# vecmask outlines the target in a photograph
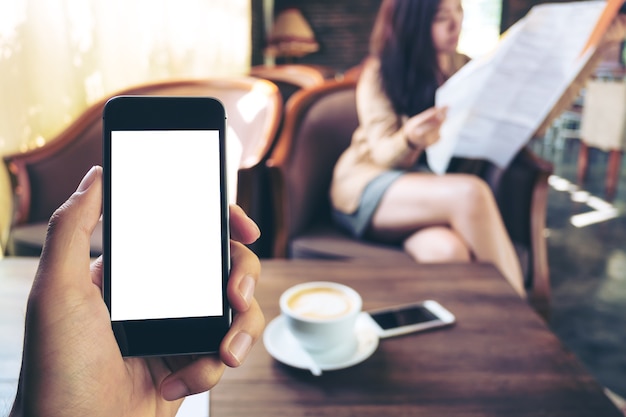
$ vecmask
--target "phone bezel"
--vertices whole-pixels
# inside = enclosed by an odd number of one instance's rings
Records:
[[[103,113],[103,198],[103,296],[110,313],[111,309],[111,215],[111,132],[118,130],[215,130],[219,131],[220,153],[220,191],[222,266],[222,301],[223,308],[221,316],[138,320],[112,321],[112,328],[123,356],[139,356],[172,355],[216,352],[232,321],[232,313],[226,294],[226,289],[230,268],[230,257],[228,205],[226,170],[226,115],[224,107],[220,101],[211,97],[135,96],[118,96],[109,100],[105,105]]]
[[[392,337],[444,327],[452,325],[456,322],[455,316],[438,302],[433,300],[423,301],[408,303],[385,308],[368,311],[366,312],[371,323],[375,328],[380,338],[385,338]],[[387,329],[382,328],[375,319],[376,315],[398,312],[414,309],[416,307],[423,308],[432,314],[436,319],[423,322],[395,327]]]

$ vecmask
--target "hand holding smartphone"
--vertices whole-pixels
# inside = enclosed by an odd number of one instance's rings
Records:
[[[121,96],[112,99],[106,104],[103,117],[104,133],[104,162],[103,252],[104,268],[103,296],[110,312],[113,329],[123,356],[166,355],[215,352],[231,324],[231,312],[226,295],[226,288],[230,267],[226,172],[225,110],[218,100],[206,97]]]
[[[421,302],[406,304],[384,309],[376,310],[367,312],[372,325],[377,331],[380,338],[387,338],[452,325],[456,320],[454,315],[439,303],[433,300],[427,300]]]

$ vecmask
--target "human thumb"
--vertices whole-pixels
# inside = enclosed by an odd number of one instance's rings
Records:
[[[54,280],[54,285],[72,285],[80,283],[85,276],[89,278],[90,250],[90,237],[100,217],[102,206],[102,168],[94,165],[85,176],[76,190],[63,205],[56,210],[50,220],[35,284],[45,277]],[[90,280],[82,284],[91,284]]]

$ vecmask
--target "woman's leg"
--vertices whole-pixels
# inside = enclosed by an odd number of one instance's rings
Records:
[[[405,247],[414,258],[420,260],[419,250],[424,247],[425,240],[415,233],[425,233],[429,228],[436,226],[437,237],[443,241],[447,239],[453,242],[455,233],[477,260],[493,263],[521,295],[525,294],[521,269],[518,259],[503,222],[492,192],[486,183],[476,176],[465,174],[451,174],[440,176],[421,173],[406,173],[394,182],[385,193],[373,217],[368,235],[383,240],[405,240]],[[446,236],[442,236],[441,227],[449,227],[452,231]]]
[[[404,250],[411,255],[417,262],[422,263],[463,262],[470,262],[472,259],[472,255],[467,245],[456,232],[445,226],[432,226],[418,230],[403,241]]]

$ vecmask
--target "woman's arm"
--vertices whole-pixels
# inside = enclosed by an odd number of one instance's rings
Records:
[[[414,164],[423,149],[411,143],[404,128],[405,118],[395,113],[392,104],[383,91],[379,78],[379,65],[378,61],[371,59],[366,62],[357,87],[356,98],[361,133],[365,139],[359,146],[367,146],[371,161],[378,165],[391,168],[408,168]]]

